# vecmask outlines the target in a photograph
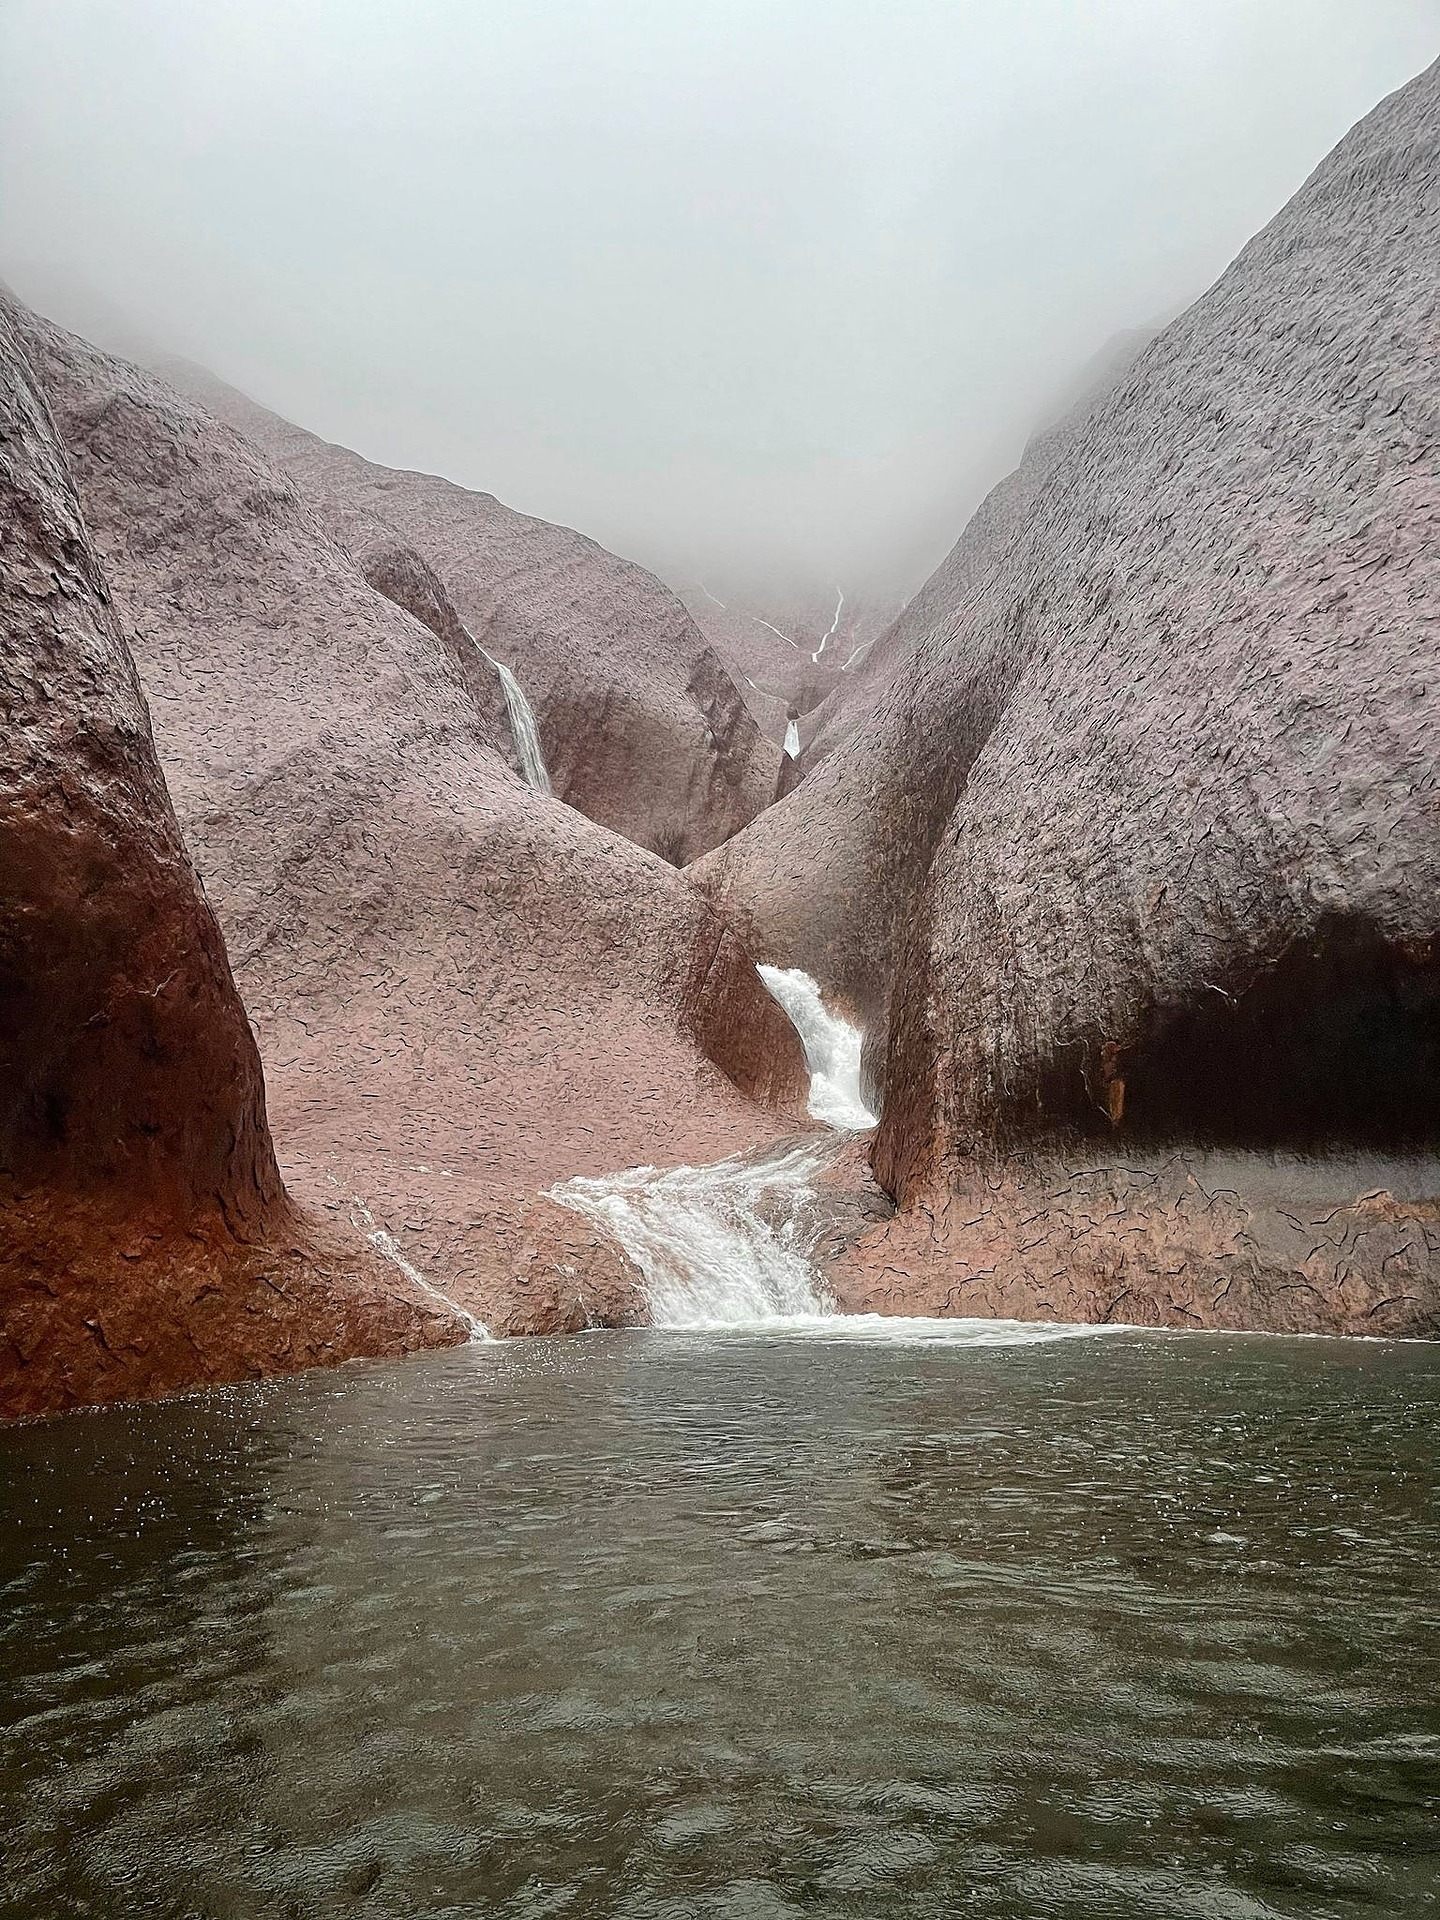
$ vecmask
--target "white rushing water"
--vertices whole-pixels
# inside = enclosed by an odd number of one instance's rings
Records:
[[[844,604],[844,592],[837,587],[837,603],[830,628],[822,638],[817,649],[812,655],[812,663],[818,664],[829,642],[837,631]]]
[[[502,686],[513,739],[524,777],[529,786],[545,793],[551,792],[551,786],[543,756],[535,713],[522,687],[509,668],[482,649],[484,656],[496,670]]]
[[[745,1327],[816,1329],[839,1320],[809,1258],[823,1222],[812,1184],[835,1149],[821,1138],[699,1167],[633,1168],[614,1175],[572,1178],[550,1190],[550,1197],[594,1222],[613,1237],[645,1279],[653,1326],[670,1328]],[[875,1124],[859,1096],[860,1033],[826,1010],[815,982],[799,969],[760,968],[761,977],[799,1032],[811,1075],[809,1111],[836,1130],[859,1130]]]
[[[800,1037],[811,1079],[808,1111],[825,1125],[844,1131],[863,1131],[875,1125],[878,1119],[865,1105],[860,1092],[862,1033],[856,1026],[827,1010],[816,982],[801,969],[761,965],[757,970],[768,992],[784,1009]]]
[[[801,751],[798,725],[798,721],[792,718],[788,721],[784,744],[784,752],[789,758],[798,760]]]
[[[830,1151],[824,1141],[807,1143],[765,1156],[732,1158],[704,1167],[683,1166],[663,1171],[646,1166],[599,1178],[576,1177],[551,1189],[551,1197],[601,1226],[616,1240],[645,1278],[653,1326],[659,1327],[735,1327],[814,1319],[834,1312],[821,1292],[808,1257],[815,1226],[805,1218],[812,1199],[811,1182]]]

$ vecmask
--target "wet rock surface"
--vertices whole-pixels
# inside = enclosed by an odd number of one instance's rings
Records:
[[[947,1261],[1004,1252],[987,1299],[1043,1312],[1056,1287],[1028,1256],[1027,1241],[1068,1242],[1069,1210],[1044,1162],[1195,1151],[1242,1153],[1241,1215],[1273,1211],[1278,1167],[1295,1151],[1334,1164],[1328,1203],[1364,1217],[1365,1178],[1343,1170],[1367,1151],[1435,1151],[1440,1053],[1440,704],[1436,700],[1440,493],[1435,451],[1440,69],[1432,69],[1369,115],[1205,296],[1146,348],[1113,389],[1053,430],[991,499],[922,598],[913,642],[867,720],[782,802],[697,871],[763,958],[806,967],[861,1013],[886,1099],[874,1165],[903,1208],[887,1239],[923,1277],[891,1283],[894,1302],[935,1297]],[[1078,1312],[1127,1287],[1136,1319],[1164,1315],[1162,1277],[1189,1262],[1183,1307],[1206,1321],[1219,1315],[1220,1258],[1179,1200],[1141,1203],[1126,1190],[1102,1275],[1060,1289]],[[1356,1327],[1386,1294],[1381,1271],[1406,1271],[1404,1324],[1434,1326],[1440,1298],[1436,1243],[1423,1205],[1398,1243],[1310,1282],[1308,1250],[1260,1259],[1249,1314],[1276,1323],[1260,1296],[1283,1267],[1297,1274],[1293,1325]],[[1000,1204],[982,1229],[940,1225],[975,1199],[976,1168],[999,1152]]]
[[[577,532],[515,512],[493,498],[432,475],[384,468],[293,425],[197,368],[169,362],[163,370],[192,398],[244,434],[323,516],[353,523],[358,515],[424,560],[477,643],[516,672],[538,716],[545,757],[555,795],[598,823],[681,866],[724,840],[771,802],[780,768],[779,748],[764,738],[733,684],[721,699],[713,682],[726,673],[678,599],[650,574]],[[697,685],[708,686],[729,717],[718,730]]]
[[[488,683],[446,637],[443,609],[426,625],[395,602],[424,606],[409,586],[393,599],[370,585],[373,551],[353,528],[339,545],[310,505],[245,439],[156,380],[29,315],[25,323],[152,707],[156,741],[189,846],[228,941],[238,985],[259,1037],[280,1161],[291,1190],[345,1230],[375,1222],[419,1271],[487,1323],[515,1333],[554,1327],[562,1310],[527,1281],[538,1196],[557,1179],[645,1162],[707,1161],[792,1129],[806,1094],[801,1048],[735,937],[687,880],[660,859],[520,783]]]
[[[0,308],[0,691],[5,721],[0,747],[0,1048],[0,1417],[23,1415],[463,1338],[463,1324],[369,1254],[356,1238],[321,1229],[291,1208],[271,1150],[259,1059],[216,924],[187,858],[154,750],[146,707],[51,419],[24,358],[7,310]]]

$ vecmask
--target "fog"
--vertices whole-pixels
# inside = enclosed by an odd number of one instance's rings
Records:
[[[983,493],[1111,334],[1162,318],[1201,291],[1360,114],[1440,53],[1440,0],[258,0],[0,0],[0,276],[39,307],[110,344],[186,354],[308,427],[387,463],[435,469],[529,511],[570,523],[670,575],[746,591],[898,596],[917,586]]]

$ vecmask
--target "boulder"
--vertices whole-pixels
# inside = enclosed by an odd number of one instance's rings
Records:
[[[364,1249],[355,1235],[317,1226],[289,1204],[271,1148],[259,1058],[216,923],[187,857],[155,753],[146,707],[52,422],[5,311],[0,310],[0,687],[5,723],[0,742],[0,1415],[14,1417],[466,1338],[464,1320]]]
[[[539,1331],[563,1323],[566,1252],[546,1253],[560,1211],[542,1198],[556,1180],[636,1163],[710,1160],[789,1130],[807,1085],[799,1043],[732,932],[673,866],[519,780],[510,765],[507,723],[431,588],[373,565],[386,541],[326,520],[252,442],[158,380],[31,315],[23,323],[33,362],[48,391],[151,705],[157,745],[188,843],[224,931],[264,1059],[279,1160],[292,1192],[336,1218],[391,1235],[402,1258],[497,1331]]]

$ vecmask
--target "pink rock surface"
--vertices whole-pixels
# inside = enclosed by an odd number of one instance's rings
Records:
[[[1236,1231],[1257,1243],[1247,1322],[1291,1325],[1293,1288],[1306,1326],[1417,1332],[1440,1324],[1440,1242],[1433,1211],[1440,1041],[1440,700],[1436,338],[1440,333],[1440,67],[1387,100],[1354,131],[1218,283],[1149,346],[1110,392],[1049,435],[992,498],[922,598],[912,643],[868,719],[783,801],[697,870],[763,957],[803,965],[862,1011],[886,1097],[874,1164],[903,1209],[872,1257],[888,1261],[904,1239],[916,1297],[933,1298],[941,1275],[984,1271],[983,1300],[1042,1311],[1057,1286],[1073,1312],[1127,1287],[1150,1318],[1174,1269],[1186,1313],[1216,1318],[1238,1255],[1233,1234],[1193,1229],[1164,1168],[1172,1155],[1226,1154],[1242,1155]],[[1266,1229],[1293,1176],[1295,1219],[1311,1226],[1307,1185],[1284,1159],[1297,1151],[1330,1165],[1320,1211],[1361,1212],[1371,1186],[1392,1194],[1405,1245],[1366,1233],[1292,1249]],[[1036,1273],[1027,1244],[1070,1244],[1065,1168],[1090,1166],[1127,1189],[1110,1226]],[[1170,1198],[1142,1206],[1126,1185],[1129,1167]],[[1008,1199],[978,1206],[977,1166]]]
[[[763,738],[739,696],[722,702],[728,718],[720,729],[695,686],[723,671],[681,602],[650,574],[573,530],[515,512],[487,494],[473,492],[435,475],[384,468],[293,425],[198,369],[176,363],[164,369],[189,395],[244,434],[326,516],[359,514],[384,526],[428,563],[476,641],[515,672],[534,708],[553,791],[586,816],[681,866],[721,842],[770,803],[780,769],[779,748]]]
[[[372,587],[291,484],[247,440],[153,378],[32,317],[25,322],[151,704],[157,744],[187,840],[229,943],[237,980],[260,1040],[280,1161],[294,1192],[342,1220],[374,1218],[420,1271],[498,1329],[522,1331],[556,1324],[556,1273],[531,1222],[560,1212],[536,1197],[556,1179],[646,1161],[708,1160],[773,1136],[801,1106],[806,1082],[798,1042],[733,936],[688,881],[660,859],[520,783],[501,754],[496,707],[453,647]]]
[[[231,976],[219,930],[186,856],[153,746],[145,705],[53,426],[4,308],[0,307],[0,689],[6,720],[0,747],[0,1053],[0,1417],[49,1413],[72,1406],[460,1339],[466,1328],[349,1236],[318,1228],[289,1205],[272,1153],[258,1054]]]

